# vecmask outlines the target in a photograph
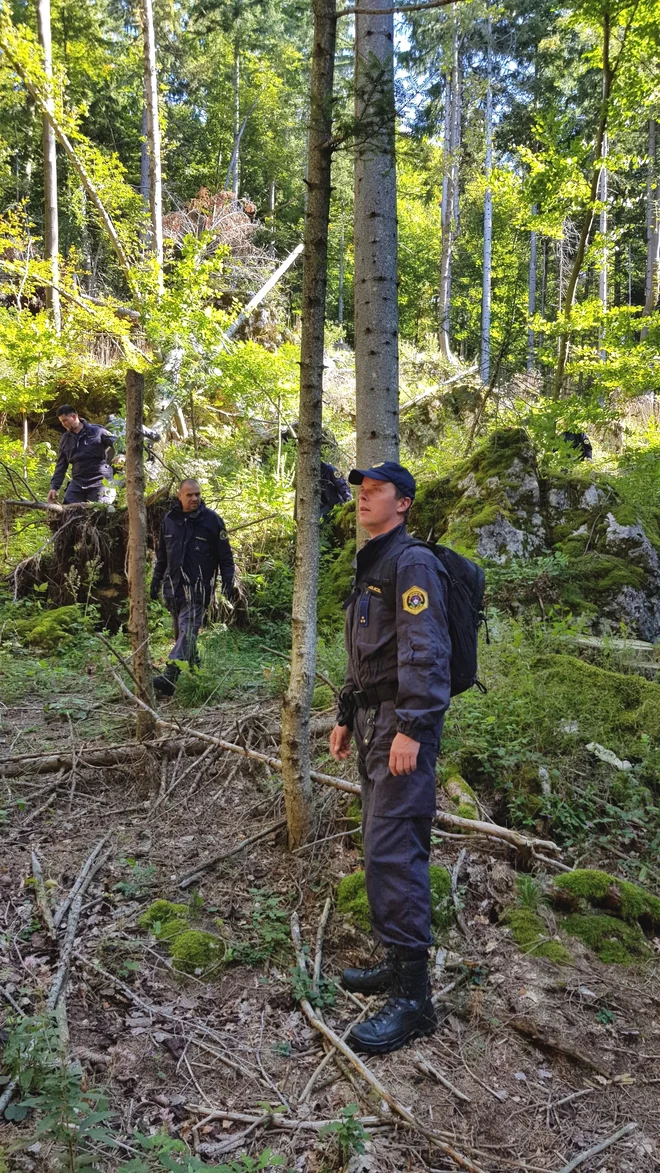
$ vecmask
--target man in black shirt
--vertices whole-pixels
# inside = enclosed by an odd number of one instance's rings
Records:
[[[154,678],[154,689],[164,695],[173,695],[180,670],[176,661],[195,662],[197,636],[214,593],[217,576],[219,571],[224,595],[232,601],[235,596],[233,556],[223,518],[203,504],[199,482],[187,478],[178,486],[178,502],[166,515],[161,525],[159,545],[150,591],[152,600],[158,598],[162,584],[164,601],[173,618],[175,643],[168,657],[169,662],[164,672]]]
[[[116,437],[101,425],[92,424],[81,418],[71,405],[63,405],[57,409],[58,419],[65,430],[60,442],[58,456],[47,499],[50,504],[57,504],[58,492],[63,482],[68,466],[71,465],[72,475],[66,489],[63,504],[69,504],[90,501],[108,504],[114,500],[115,490],[111,483],[113,478],[112,468],[108,460],[107,451],[115,441]]]

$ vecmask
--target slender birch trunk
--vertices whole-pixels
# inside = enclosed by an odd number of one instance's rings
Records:
[[[576,252],[568,281],[562,310],[563,324],[559,339],[558,356],[554,384],[554,397],[559,398],[563,386],[568,350],[572,309],[576,290],[595,214],[594,207],[596,200],[602,168],[603,149],[606,135],[613,76],[610,54],[610,14],[606,9],[603,18],[603,31],[602,70],[603,75],[601,108],[594,146],[594,160],[587,206],[583,220]]]
[[[46,303],[52,314],[55,330],[59,334],[61,330],[61,311],[59,289],[59,236],[56,137],[50,120],[44,112],[42,119],[44,206],[44,248],[46,260],[50,260],[51,286],[46,288]],[[43,64],[48,90],[46,101],[51,114],[54,109],[52,91],[52,49],[50,0],[37,0],[37,17],[38,37],[43,55]]]
[[[486,183],[484,199],[484,225],[481,338],[480,376],[483,383],[488,384],[490,376],[491,295],[492,269],[492,226],[493,222],[491,177],[492,169],[492,108],[493,102],[491,56],[492,18],[489,14],[488,21],[488,78],[485,117],[485,175]]]
[[[156,44],[152,0],[141,0],[141,8],[143,32],[144,77],[147,121],[147,137],[149,160],[149,197],[152,231],[152,248],[158,267],[158,281],[160,293],[163,288],[163,265],[164,259],[162,217],[162,172],[160,127],[158,103],[158,79],[156,59]]]
[[[140,165],[140,193],[147,206],[150,202],[150,175],[148,137],[148,117],[146,99],[145,95],[142,111],[141,148]]]
[[[530,320],[534,317],[536,310],[536,281],[537,259],[537,232],[533,229],[530,233],[530,253],[528,287],[528,316]],[[533,372],[535,365],[535,339],[534,330],[529,325],[527,335],[527,372]],[[538,210],[535,204],[532,208],[533,215]]]
[[[455,14],[452,47],[452,68],[446,96],[442,223],[442,239],[438,304],[439,330],[438,338],[440,351],[447,361],[457,363],[451,348],[450,333],[451,279],[452,252],[457,228],[458,191],[458,152],[460,140],[460,76],[458,19]]]
[[[653,312],[657,304],[660,291],[660,216],[658,200],[658,178],[656,152],[657,124],[654,119],[650,119],[649,126],[648,164],[646,194],[647,199],[646,226],[647,251],[646,266],[644,315],[648,316]],[[642,339],[648,336],[648,326],[642,328]]]
[[[399,350],[394,78],[392,13],[378,10],[391,8],[390,0],[369,0],[360,7],[369,11],[356,17],[355,48],[355,112],[358,142],[355,151],[354,276],[357,445],[357,464],[363,468],[388,459],[399,459],[398,406]]]
[[[144,376],[130,368],[126,373],[126,495],[128,519],[128,562],[129,610],[128,628],[132,653],[131,664],[139,698],[153,708],[152,666],[149,652],[146,579],[146,555],[147,517],[145,496],[143,417],[144,419]],[[137,718],[137,737],[143,738],[151,734],[155,727],[154,717],[138,707]]]
[[[237,37],[234,43],[233,86],[234,120],[234,141],[232,159],[232,191],[235,202],[239,196],[239,153],[241,129],[240,112],[240,43]]]
[[[310,774],[309,723],[316,668],[316,607],[319,567],[320,463],[321,446],[324,336],[331,182],[333,81],[336,34],[336,0],[313,0],[314,24],[314,44],[312,61],[309,142],[307,169],[307,203],[304,232],[300,392],[296,492],[296,534],[290,682],[283,702],[281,759],[289,845],[292,850],[309,838],[313,824],[312,787]]]
[[[345,266],[345,233],[344,210],[342,205],[340,228],[339,257],[338,294],[338,308],[337,319],[339,324],[342,325],[344,316],[344,288]]]

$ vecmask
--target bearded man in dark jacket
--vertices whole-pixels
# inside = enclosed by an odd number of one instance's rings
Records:
[[[166,515],[161,525],[158,552],[150,589],[151,599],[158,598],[162,585],[164,601],[173,618],[175,643],[168,656],[168,664],[164,672],[154,678],[154,689],[162,695],[173,695],[180,670],[177,661],[197,662],[196,643],[207,610],[214,596],[216,580],[219,572],[224,595],[231,600],[235,598],[234,561],[226,529],[222,518],[202,502],[200,484],[192,479],[184,479],[178,488],[178,503]]]

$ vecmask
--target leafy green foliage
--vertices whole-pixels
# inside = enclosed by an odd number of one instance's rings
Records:
[[[307,971],[298,966],[290,969],[290,979],[293,995],[296,1000],[306,999],[313,1006],[320,1009],[330,1008],[335,1006],[337,990],[336,983],[321,976],[318,991],[314,990],[313,983]]]
[[[365,1143],[368,1139],[368,1134],[358,1118],[359,1108],[358,1104],[352,1103],[340,1110],[340,1119],[323,1126],[320,1130],[320,1136],[324,1138],[333,1138],[336,1144],[340,1161],[344,1166],[352,1154],[361,1154],[365,1152]]]
[[[250,894],[253,898],[249,930],[243,941],[232,943],[231,958],[251,966],[271,959],[281,962],[286,959],[290,951],[289,914],[282,904],[282,898],[265,889],[250,889]]]

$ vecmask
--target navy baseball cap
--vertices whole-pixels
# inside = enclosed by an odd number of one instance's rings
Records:
[[[390,482],[404,495],[414,499],[416,490],[415,480],[409,470],[394,461],[384,461],[366,470],[358,469],[352,469],[348,476],[349,484],[360,485],[365,477]]]

